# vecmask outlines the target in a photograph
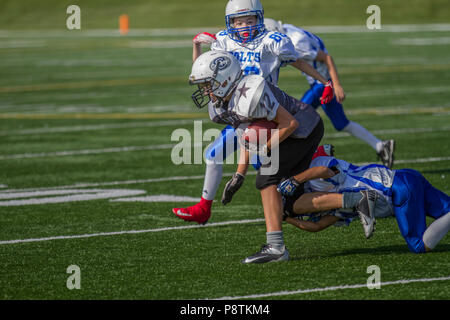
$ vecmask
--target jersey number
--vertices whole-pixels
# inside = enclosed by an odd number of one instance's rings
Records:
[[[281,41],[283,39],[281,38],[287,37],[286,35],[278,32],[276,32],[272,33],[269,37],[271,39],[275,40],[277,43]]]
[[[253,74],[257,75],[260,74],[260,71],[258,67],[254,66],[249,66],[245,67],[243,71],[244,71],[244,75],[248,75]]]

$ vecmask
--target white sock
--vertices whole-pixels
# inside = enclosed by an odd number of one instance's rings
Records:
[[[222,164],[218,164],[212,161],[206,161],[206,167],[204,183],[202,194],[202,197],[206,200],[213,200],[220,184],[222,177],[222,172],[223,166]]]
[[[342,130],[349,133],[370,145],[376,152],[380,152],[382,147],[382,141],[377,138],[366,129],[357,123],[350,121],[349,124]]]
[[[266,232],[266,234],[267,244],[271,244],[274,248],[281,251],[282,250],[284,246],[284,242],[283,231],[274,231],[272,232]]]
[[[431,223],[428,227],[425,232],[423,236],[423,240],[426,246],[430,249],[434,249],[441,239],[449,232],[450,228],[450,212]]]

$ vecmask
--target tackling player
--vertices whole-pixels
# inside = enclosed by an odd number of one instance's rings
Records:
[[[278,80],[279,68],[289,64],[313,77],[324,85],[322,97],[324,103],[331,101],[333,94],[331,83],[304,60],[300,58],[291,41],[286,35],[276,32],[269,32],[264,25],[263,8],[259,0],[231,0],[227,3],[225,19],[227,29],[219,32],[215,35],[204,33],[198,34],[193,40],[193,60],[195,61],[201,53],[201,44],[211,44],[211,50],[231,52],[240,63],[244,75],[260,75],[273,85],[277,85]],[[194,221],[200,224],[206,223],[210,217],[212,203],[222,178],[223,160],[237,149],[236,136],[233,126],[227,126],[222,132],[222,136],[215,140],[206,151],[206,168],[204,184],[200,202],[193,206],[185,208],[173,208],[172,212],[180,218],[187,221]],[[200,99],[194,101],[198,107],[206,106]],[[227,200],[223,198],[222,202],[226,204]]]
[[[348,120],[344,112],[342,104],[345,98],[345,93],[340,83],[336,67],[332,57],[328,52],[322,40],[317,36],[305,30],[290,24],[283,24],[267,17],[264,22],[267,29],[287,35],[292,41],[301,58],[307,61],[324,77],[328,79],[331,77],[335,96],[329,103],[324,103],[319,99],[324,89],[323,84],[317,81],[312,77],[305,75],[310,85],[310,89],[306,91],[300,101],[313,105],[316,109],[320,104],[325,113],[329,118],[337,131],[344,131],[349,133],[370,145],[374,149],[384,165],[391,169],[394,162],[394,152],[395,144],[394,140],[383,141],[379,139],[359,124]]]
[[[286,221],[302,229],[313,232],[320,231],[338,222],[346,221],[348,223],[356,216],[351,212],[332,209],[345,208],[350,208],[362,198],[360,190],[369,190],[377,195],[374,207],[374,217],[384,217],[395,215],[400,232],[405,240],[410,251],[416,253],[423,253],[434,249],[437,244],[450,230],[450,197],[446,194],[432,186],[418,171],[410,169],[391,170],[384,166],[373,164],[360,167],[334,157],[330,147],[320,146],[314,157],[309,169],[282,182],[278,187],[279,192],[288,200],[299,195],[297,189],[299,184],[307,182],[305,188],[312,192],[315,206],[334,211],[312,215],[314,221],[303,221],[293,217],[298,214],[306,214],[308,210],[317,211],[308,205],[312,202],[307,193],[303,195],[292,205],[292,201],[285,201],[285,211],[289,216]],[[426,222],[426,215],[436,219],[427,227]],[[317,192],[327,192],[321,194]]]

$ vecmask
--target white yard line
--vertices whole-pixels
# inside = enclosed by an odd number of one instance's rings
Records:
[[[0,136],[17,135],[37,134],[52,133],[77,132],[80,131],[92,131],[114,129],[144,128],[148,128],[168,126],[173,126],[180,125],[191,124],[195,121],[201,121],[201,119],[188,119],[184,120],[178,120],[156,121],[127,122],[125,123],[113,123],[93,125],[64,126],[60,127],[49,127],[15,130],[4,130],[0,131]]]
[[[306,289],[302,289],[291,291],[283,291],[268,293],[259,294],[255,294],[240,296],[227,296],[219,298],[209,298],[215,300],[230,300],[253,299],[258,299],[268,297],[272,297],[292,295],[299,294],[321,292],[341,290],[352,289],[364,288],[368,288],[367,282],[364,284],[344,285],[327,287]],[[371,284],[372,285],[376,285],[385,286],[403,284],[418,283],[440,281],[446,281],[450,280],[450,276],[444,276],[446,277],[432,278],[406,279],[403,279],[395,281],[390,281]]]
[[[158,232],[177,230],[195,229],[202,228],[206,228],[222,226],[241,224],[246,224],[260,222],[264,222],[264,219],[254,219],[250,220],[236,220],[213,223],[208,223],[204,225],[197,225],[199,224],[185,226],[167,227],[152,229],[138,230],[134,230],[111,232],[94,233],[90,234],[72,235],[56,236],[40,238],[21,239],[13,240],[0,241],[0,245],[16,244],[21,243],[38,242],[54,240],[60,240],[75,239],[97,237],[112,236],[128,234],[136,234]]]
[[[303,28],[315,33],[377,33],[388,32],[392,33],[427,32],[446,32],[450,31],[450,24],[442,23],[438,24],[383,24],[381,30],[370,30],[364,25],[340,26],[303,26]],[[119,30],[115,29],[91,29],[73,33],[66,30],[47,30],[43,31],[27,30],[0,30],[0,38],[34,38],[32,39],[59,37],[63,36],[76,38],[85,37],[117,37],[124,38],[120,34]],[[174,36],[192,36],[199,32],[206,31],[206,32],[215,33],[223,29],[223,26],[215,27],[183,28],[149,29],[131,29],[127,36],[134,37],[140,36],[144,37],[153,36],[159,37]]]
[[[196,175],[192,176],[178,176],[155,178],[143,179],[131,180],[127,180],[104,182],[82,183],[78,183],[70,185],[59,186],[51,187],[31,188],[17,189],[11,189],[1,190],[0,193],[1,194],[12,192],[26,192],[46,190],[60,190],[74,188],[80,188],[101,187],[108,186],[129,185],[134,184],[157,183],[171,181],[177,181],[194,180],[203,179],[205,175]],[[445,157],[432,157],[426,158],[410,159],[396,160],[395,163],[398,164],[424,163],[431,162],[450,161],[450,156]],[[353,163],[359,166],[370,164],[367,162],[363,162],[359,163]],[[255,175],[256,171],[252,170],[247,173],[249,175]],[[233,175],[233,173],[224,173],[223,176],[228,177]]]
[[[148,150],[156,150],[169,149],[173,148],[176,144],[162,144],[160,145],[134,146],[117,147],[98,149],[70,150],[51,152],[31,153],[0,155],[0,160],[22,159],[33,158],[58,157],[63,156],[85,155],[94,154],[128,152]],[[430,132],[449,131],[450,127],[439,127],[437,128],[413,128],[391,129],[375,130],[371,132],[374,134],[404,134]],[[345,132],[338,132],[336,133],[328,134],[323,138],[338,138],[351,137],[351,135]],[[99,130],[103,127],[95,126],[84,126],[85,129]],[[84,130],[78,126],[73,128],[73,130],[79,129]],[[152,126],[150,122],[146,124],[142,126]],[[64,127],[60,127],[60,132],[64,132]],[[175,122],[165,122],[175,124],[178,122],[174,121]],[[115,125],[107,126],[105,128],[110,128]],[[128,127],[124,125],[123,128]]]
[[[162,144],[160,145],[134,146],[118,147],[98,149],[73,150],[53,152],[41,153],[32,153],[18,154],[4,155],[0,155],[0,160],[20,159],[33,158],[51,157],[68,156],[80,155],[99,154],[107,153],[128,152],[134,151],[153,150],[170,149],[176,145],[172,144]]]

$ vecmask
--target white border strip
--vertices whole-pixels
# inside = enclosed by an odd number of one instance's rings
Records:
[[[350,289],[367,288],[367,283],[365,284],[345,285],[320,288],[304,289],[297,290],[293,291],[282,291],[270,293],[261,294],[257,294],[242,296],[227,296],[219,298],[211,299],[212,300],[229,300],[252,299],[257,299],[265,297],[271,297],[291,295],[298,294],[320,292],[341,290]],[[450,280],[450,276],[445,276],[447,277],[432,278],[410,279],[406,279],[394,281],[382,282],[373,284],[374,286],[378,284],[381,286],[404,284],[423,282],[444,281]]]
[[[75,239],[96,237],[105,236],[111,236],[129,234],[135,234],[157,232],[177,230],[204,228],[240,224],[245,224],[259,222],[264,222],[264,219],[254,219],[250,220],[249,219],[245,220],[236,220],[213,223],[209,223],[204,225],[194,225],[171,227],[166,227],[153,229],[139,230],[133,230],[112,232],[108,232],[88,234],[74,235],[60,236],[56,236],[41,238],[20,239],[14,240],[10,240],[0,241],[0,245],[16,244],[21,243],[36,242],[40,242],[54,240]]]

